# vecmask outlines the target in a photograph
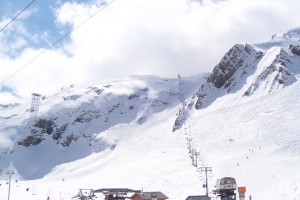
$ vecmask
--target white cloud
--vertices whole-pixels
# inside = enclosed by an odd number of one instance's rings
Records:
[[[0,104],[4,104],[3,105],[11,103],[17,102],[21,101],[19,100],[21,99],[8,92],[0,92]]]
[[[16,130],[14,129],[9,129],[4,131],[1,131],[0,134],[0,146],[2,150],[12,150],[13,148],[13,144],[14,144],[11,138],[12,137],[16,135]]]
[[[73,32],[70,37],[72,42],[58,50],[50,50],[17,74],[5,83],[16,89],[17,93],[22,96],[30,97],[31,92],[38,92],[44,94],[52,93],[66,84],[77,83],[123,77],[134,74],[150,74],[171,77],[176,77],[178,73],[186,76],[198,73],[211,71],[226,51],[236,43],[257,43],[268,39],[277,32],[299,26],[300,17],[297,9],[300,5],[299,0],[233,0],[217,1],[205,0],[201,1],[183,0],[116,0],[115,2]],[[65,3],[56,11],[57,17],[56,22],[60,25],[69,25],[76,26],[99,9],[96,5],[90,2],[86,4]],[[27,49],[17,58],[13,60],[3,58],[0,62],[1,66],[7,66],[6,70],[1,67],[2,72],[0,76],[2,80],[36,56],[42,50]]]

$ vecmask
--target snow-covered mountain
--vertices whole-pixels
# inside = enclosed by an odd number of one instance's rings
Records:
[[[41,97],[38,116],[35,116],[36,112],[31,112],[31,106],[30,102],[22,105],[12,105],[2,106],[1,113],[1,117],[5,123],[1,123],[1,129],[14,133],[12,139],[13,145],[4,149],[4,152],[12,152],[2,154],[1,168],[5,168],[12,162],[25,179],[40,178],[50,172],[52,168],[59,164],[79,159],[87,156],[94,152],[100,152],[106,149],[115,149],[119,140],[119,135],[115,134],[109,137],[104,137],[104,132],[112,128],[121,124],[130,124],[135,123],[141,126],[151,117],[167,109],[171,109],[175,107],[180,103],[179,94],[178,79],[165,79],[157,77],[132,77],[127,79],[111,81],[91,86],[73,86],[63,88],[58,93],[51,96],[45,96]],[[185,86],[185,95],[190,96],[196,89],[201,81],[202,75],[180,80]],[[28,163],[23,167],[24,159],[34,159],[39,163]],[[44,152],[37,156],[37,152]]]
[[[300,114],[300,29],[294,29],[284,33],[274,35],[270,41],[258,44],[238,44],[233,46],[223,57],[211,73],[197,75],[190,77],[161,78],[154,76],[134,76],[120,80],[115,80],[83,86],[73,85],[63,88],[57,93],[50,96],[41,96],[38,112],[31,112],[31,102],[6,105],[0,105],[0,137],[1,159],[0,167],[2,174],[0,193],[4,193],[8,190],[5,181],[7,169],[15,169],[14,179],[23,180],[12,183],[11,199],[53,198],[60,199],[71,199],[79,188],[91,188],[95,189],[111,187],[117,187],[159,191],[164,192],[170,199],[181,200],[190,195],[205,194],[204,176],[198,166],[210,166],[213,170],[209,178],[209,190],[213,191],[216,180],[225,176],[235,177],[239,186],[247,186],[247,194],[251,194],[254,199],[298,199],[300,195],[300,176],[298,172],[300,165],[300,127],[299,122]],[[193,164],[197,163],[197,167],[193,166],[190,153],[192,149],[200,154],[194,158]]]

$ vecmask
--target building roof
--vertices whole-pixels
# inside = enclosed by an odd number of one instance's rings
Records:
[[[134,190],[126,188],[104,188],[100,189],[94,190],[94,193],[101,193],[108,194],[123,193],[129,193],[138,192],[142,192],[139,190]]]
[[[185,199],[187,200],[211,200],[211,198],[207,196],[202,196],[204,195],[200,196],[190,196]]]
[[[139,195],[144,199],[151,199],[153,197],[157,198],[168,199],[168,197],[164,194],[161,192],[137,192],[139,193],[135,193],[132,197],[137,194]]]

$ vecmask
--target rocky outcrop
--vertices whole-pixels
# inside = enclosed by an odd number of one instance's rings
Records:
[[[292,54],[293,53],[295,55],[300,56],[300,46],[298,45],[290,45],[289,48]]]
[[[173,126],[173,130],[172,131],[174,132],[182,127],[185,122],[187,118],[187,110],[186,112],[185,108],[181,108],[183,109],[180,109],[177,115],[175,122]]]
[[[196,92],[197,99],[195,105],[195,109],[202,109],[208,106],[217,98],[227,93],[233,92],[239,89],[237,85],[243,85],[238,83],[246,81],[246,76],[251,70],[259,61],[262,57],[263,53],[254,49],[251,45],[245,44],[246,45],[237,44],[232,47],[222,58],[219,64],[215,66],[212,73],[207,77],[207,83],[201,85],[197,93]]]
[[[263,95],[271,92],[293,83],[296,81],[296,74],[299,73],[299,68],[295,61],[296,57],[294,56],[300,56],[300,45],[289,45],[290,54],[280,47],[273,47],[269,49],[264,53],[255,49],[252,45],[245,45],[234,45],[223,57],[218,65],[214,68],[212,73],[207,78],[207,82],[201,85],[194,98],[190,101],[190,105],[194,105],[197,110],[206,108],[214,102],[218,98],[230,93],[240,92],[241,96],[250,96],[257,92]],[[181,128],[187,119],[189,109],[183,107],[177,114],[173,127],[173,132]],[[261,90],[260,93],[256,91]]]
[[[44,139],[41,135],[35,134],[33,134],[26,137],[27,138],[22,139],[16,143],[19,145],[21,145],[26,147],[33,146],[40,144]]]
[[[66,130],[68,126],[68,124],[63,124],[62,126],[58,126],[54,121],[56,120],[52,119],[41,119],[41,118],[36,121],[35,122],[30,129],[30,135],[29,135],[22,139],[17,142],[20,145],[28,147],[29,146],[34,146],[40,144],[46,138],[46,134],[52,136],[52,139],[57,141],[59,145],[63,143],[59,141],[63,139],[62,135]]]
[[[230,81],[230,79],[238,69],[247,64],[247,59],[249,56],[252,61],[253,57],[256,60],[260,59],[263,54],[262,52],[257,51],[251,46],[247,44],[245,45],[237,44],[232,47],[223,57],[220,62],[214,69],[208,80],[208,81],[213,83],[216,88],[221,88],[225,83]],[[227,88],[230,84],[230,83],[226,85]]]
[[[213,92],[213,88],[212,84],[208,83],[207,83],[203,85],[202,85],[196,94],[197,98],[195,105],[195,108],[198,110],[205,107],[206,105],[207,107],[208,101],[208,96]]]
[[[244,93],[244,96],[249,96],[251,95],[260,88],[263,88],[264,91],[268,93],[288,85],[296,81],[295,77],[289,69],[290,67],[293,63],[292,59],[285,50],[281,49],[280,49],[274,58],[270,65],[265,66],[261,66],[263,67],[260,72],[254,80],[254,81],[248,88]],[[296,46],[291,45],[290,50],[296,54],[297,52],[298,47]]]

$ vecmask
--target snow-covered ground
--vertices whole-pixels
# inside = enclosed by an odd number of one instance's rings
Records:
[[[214,99],[205,108],[198,110],[194,108],[188,108],[186,121],[181,128],[173,132],[173,128],[178,112],[183,107],[182,100],[189,102],[196,99],[195,94],[205,82],[207,75],[169,79],[154,77],[131,77],[127,79],[95,84],[91,87],[75,86],[66,87],[56,94],[46,97],[41,101],[39,117],[45,119],[51,119],[55,124],[58,131],[64,124],[68,124],[64,134],[73,134],[81,137],[67,146],[62,146],[65,141],[64,135],[54,140],[52,133],[40,135],[44,141],[35,146],[25,147],[16,144],[16,142],[39,129],[30,129],[36,119],[29,112],[30,102],[14,105],[0,107],[0,131],[1,159],[0,200],[8,199],[7,169],[13,169],[10,200],[48,199],[70,199],[77,194],[78,189],[125,188],[147,191],[161,191],[173,200],[182,200],[191,195],[205,195],[205,178],[199,167],[213,167],[208,179],[210,196],[215,197],[212,193],[217,179],[228,176],[235,178],[238,186],[247,186],[246,200],[251,193],[253,200],[271,199],[276,200],[300,200],[300,99],[299,95],[300,87],[300,57],[282,51],[271,42],[255,46],[262,49],[270,45],[272,49],[265,49],[263,58],[254,62],[257,68],[248,68],[253,70],[244,81],[231,86],[239,89],[229,93],[215,89]],[[276,79],[273,71],[258,80],[263,71],[271,66],[280,67],[274,60],[281,56],[286,57],[293,64],[283,65],[290,74],[285,85],[271,89]],[[188,140],[190,140],[191,147],[201,154],[197,158],[198,168],[193,166],[188,147]],[[250,95],[242,95],[252,85],[258,88]],[[273,40],[280,40],[277,35]],[[97,194],[100,200],[102,195]]]
[[[190,131],[196,147],[203,157],[207,164],[213,167],[215,179],[221,177],[228,176],[235,177],[239,186],[247,186],[247,193],[252,195],[253,199],[299,199],[300,193],[299,189],[300,179],[299,173],[300,161],[300,134],[299,115],[300,104],[299,97],[300,85],[299,82],[283,90],[266,96],[253,99],[234,99],[234,96],[220,99],[210,107],[204,110],[199,111],[195,111],[194,116],[189,122],[191,129]]]

